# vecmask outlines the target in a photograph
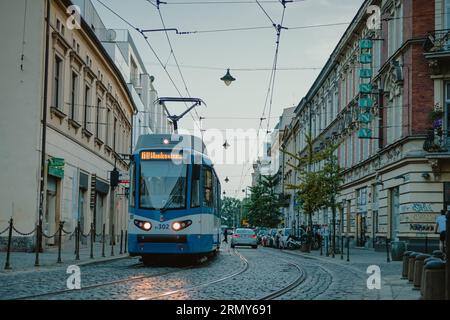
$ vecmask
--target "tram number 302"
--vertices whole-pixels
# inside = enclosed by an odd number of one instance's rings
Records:
[[[155,229],[158,230],[168,230],[170,226],[168,225],[170,224],[159,224],[155,226]]]

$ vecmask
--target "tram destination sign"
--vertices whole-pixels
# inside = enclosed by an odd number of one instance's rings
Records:
[[[181,153],[167,152],[163,152],[147,151],[143,151],[145,152],[141,152],[141,160],[145,160],[143,161],[150,160],[183,160],[183,156]]]

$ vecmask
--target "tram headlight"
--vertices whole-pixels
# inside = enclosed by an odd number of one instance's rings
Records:
[[[185,221],[181,221],[172,223],[172,229],[175,231],[180,231],[184,229],[185,229],[191,225],[192,225],[192,221],[191,220],[187,220]]]
[[[145,231],[150,231],[152,228],[152,224],[150,222],[146,221],[135,220],[134,223],[137,227]]]

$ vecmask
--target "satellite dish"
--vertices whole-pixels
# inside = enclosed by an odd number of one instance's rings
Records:
[[[117,34],[115,30],[111,29],[109,29],[106,36],[108,41],[115,41],[117,37]]]

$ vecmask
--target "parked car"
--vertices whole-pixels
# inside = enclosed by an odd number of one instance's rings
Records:
[[[287,246],[287,242],[289,237],[290,237],[292,230],[291,228],[284,228],[279,230],[280,235],[279,244],[279,248],[281,248],[285,249]]]
[[[264,237],[268,235],[269,230],[267,229],[260,229],[258,233],[257,234],[258,245],[262,245],[263,243],[263,241]]]
[[[275,238],[277,231],[277,229],[270,229],[267,236],[266,237],[265,242],[265,246],[270,247],[274,247],[275,245]]]
[[[233,248],[236,246],[250,246],[255,249],[258,247],[257,241],[257,237],[254,230],[245,228],[237,228],[232,238],[231,243],[231,248]]]

